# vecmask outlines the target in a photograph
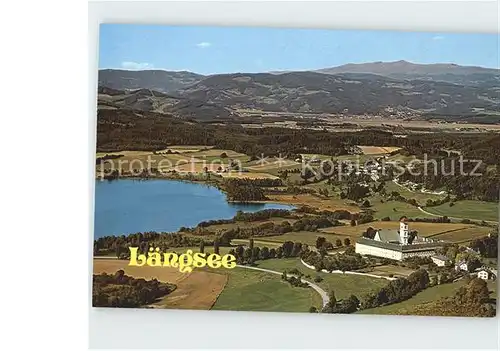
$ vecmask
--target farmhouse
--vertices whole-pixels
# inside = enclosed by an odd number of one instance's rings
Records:
[[[446,256],[440,255],[433,255],[432,254],[431,259],[436,265],[441,267],[447,265],[445,264],[449,262],[449,260]]]
[[[494,279],[496,278],[494,274],[488,269],[483,267],[477,271],[477,277],[484,280]]]
[[[400,218],[400,225],[399,230],[395,229],[377,230],[373,239],[364,237],[360,238],[356,241],[355,252],[364,255],[368,255],[387,258],[400,261],[406,258],[417,256],[424,257],[435,255],[435,251],[442,246],[442,242],[436,242],[424,238],[420,239],[414,234],[410,233],[407,217]]]
[[[455,270],[458,271],[468,271],[468,265],[466,261],[465,260],[461,260],[455,264]]]

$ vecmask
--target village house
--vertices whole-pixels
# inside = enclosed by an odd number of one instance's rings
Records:
[[[494,279],[496,278],[494,274],[488,269],[484,267],[481,267],[477,272],[477,277],[481,279],[486,280]]]
[[[433,255],[432,254],[431,259],[437,266],[442,267],[446,265],[449,261],[449,260],[446,256],[442,255]]]
[[[466,261],[462,260],[456,263],[455,268],[456,271],[468,271],[468,265]]]

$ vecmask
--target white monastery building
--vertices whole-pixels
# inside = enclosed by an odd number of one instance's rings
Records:
[[[377,230],[373,239],[364,237],[360,238],[356,241],[355,249],[356,253],[363,255],[367,255],[386,258],[400,261],[406,258],[417,256],[425,257],[434,256],[436,252],[435,251],[443,245],[443,243],[424,238],[420,238],[415,235],[412,235],[409,229],[408,219],[405,216],[400,219],[399,230],[395,229],[387,229]]]

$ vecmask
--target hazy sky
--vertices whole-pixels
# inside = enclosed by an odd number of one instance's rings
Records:
[[[262,72],[278,70],[300,70],[326,68],[351,63],[405,60],[416,63],[451,63],[499,68],[499,36],[494,34],[421,33],[411,32],[315,30],[311,29],[287,29],[239,27],[200,27],[105,24],[100,27],[100,49],[99,68],[186,70],[203,74],[238,72]]]

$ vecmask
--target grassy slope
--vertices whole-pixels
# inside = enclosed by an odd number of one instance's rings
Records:
[[[456,281],[458,282],[434,286],[419,293],[410,299],[399,303],[365,310],[359,311],[360,314],[389,314],[393,315],[400,314],[412,314],[412,310],[422,304],[434,301],[444,297],[450,297],[465,283],[462,281]],[[493,296],[496,296],[497,289],[496,282],[492,281],[488,281],[488,286]]]
[[[321,306],[321,298],[313,289],[305,288],[293,287],[288,283],[281,281],[280,276],[274,274],[249,270],[242,268],[234,268],[236,269],[225,271],[229,276],[228,283],[218,298],[212,309],[217,310],[261,311],[280,312],[307,312],[312,305],[318,308]]]
[[[446,196],[431,194],[427,194],[419,192],[413,192],[406,189],[405,187],[399,186],[393,182],[386,182],[385,188],[388,193],[392,193],[394,191],[398,192],[404,197],[408,199],[414,199],[422,205],[425,206],[428,199],[435,200],[440,200]]]
[[[374,289],[376,289],[386,285],[387,281],[383,279],[359,276],[336,274],[317,272],[306,267],[301,263],[299,258],[289,258],[285,259],[272,259],[257,262],[258,267],[279,271],[289,270],[296,268],[304,274],[312,276],[308,279],[314,283],[314,278],[318,275],[324,279],[322,282],[316,283],[327,292],[333,290],[337,298],[341,299],[353,294],[360,298],[365,294]]]
[[[449,203],[434,207],[425,208],[425,210],[433,214],[454,217],[465,218],[473,220],[477,220],[498,221],[499,209],[498,203],[492,202],[485,202],[479,201],[466,200],[462,201],[457,201],[453,207],[449,207]]]

